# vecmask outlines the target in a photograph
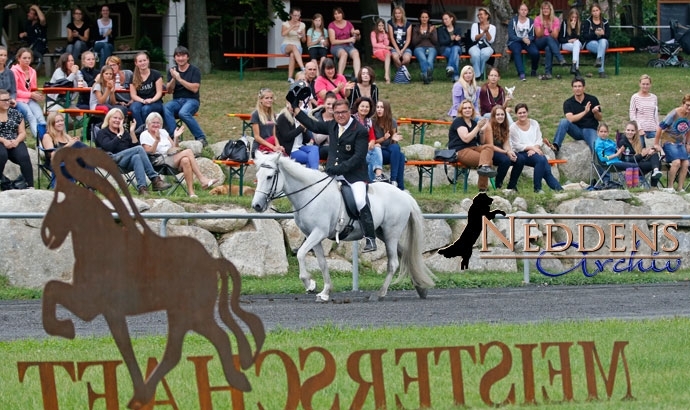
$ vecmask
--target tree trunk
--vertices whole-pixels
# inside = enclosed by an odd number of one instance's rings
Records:
[[[191,63],[198,67],[204,75],[211,72],[211,65],[209,49],[209,35],[207,15],[206,1],[187,0],[186,5],[187,16],[186,17],[186,26],[191,59]]]
[[[360,0],[360,10],[362,18],[362,23],[360,31],[361,33],[361,38],[363,49],[363,54],[360,59],[364,62],[370,62],[373,53],[370,36],[371,32],[376,28],[376,21],[378,18],[378,4],[377,0]]]
[[[506,48],[508,24],[513,15],[513,11],[511,6],[509,0],[491,0],[490,8],[491,16],[491,23],[496,26],[496,38],[493,44],[493,48],[496,53],[504,54],[504,57],[496,60],[495,66],[502,72],[507,69],[509,61],[509,55],[505,53]]]

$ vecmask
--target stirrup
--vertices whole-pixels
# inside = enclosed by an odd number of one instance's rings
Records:
[[[362,251],[362,253],[372,252],[377,250],[376,242],[375,238],[365,237],[365,246]]]

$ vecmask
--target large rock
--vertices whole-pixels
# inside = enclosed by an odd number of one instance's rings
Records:
[[[567,163],[559,165],[559,170],[565,177],[567,181],[574,182],[584,181],[589,183],[592,157],[592,153],[586,142],[569,140],[569,136],[560,149],[559,157],[567,159]]]
[[[213,233],[223,234],[236,231],[242,228],[248,224],[249,219],[229,219],[223,218],[205,219],[195,219],[194,224]],[[229,213],[236,214],[249,214],[246,209],[237,207],[227,207],[217,208],[206,207],[197,211],[199,212],[211,214],[225,214]]]
[[[408,160],[433,160],[434,156],[435,149],[434,147],[422,144],[411,144],[401,148],[402,152]]]
[[[286,274],[288,270],[288,264],[282,229],[277,221],[268,219],[253,219],[242,231],[223,235],[221,239],[220,248],[222,256],[234,263],[241,274],[263,277],[268,275],[281,274]]]
[[[56,279],[67,281],[71,280],[74,260],[72,243],[69,236],[57,250],[50,250],[45,247],[41,238],[42,219],[7,219],[1,218],[0,223],[0,229],[3,233],[3,238],[0,242],[0,272],[9,278],[10,285],[29,288],[40,288],[49,280]],[[46,212],[53,198],[53,192],[42,190],[24,190],[20,191],[7,191],[0,193],[0,212],[37,212],[41,213]]]

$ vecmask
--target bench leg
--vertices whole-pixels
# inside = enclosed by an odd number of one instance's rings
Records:
[[[420,128],[420,144],[424,144],[424,140],[426,127],[426,124],[422,124]]]
[[[615,53],[615,75],[619,75],[620,59],[621,53]]]

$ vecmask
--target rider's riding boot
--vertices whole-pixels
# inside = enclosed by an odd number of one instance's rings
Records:
[[[362,253],[372,252],[377,250],[376,241],[376,237],[375,228],[372,215],[370,209],[369,205],[367,203],[360,211],[359,221],[365,236],[365,246],[362,251]]]

